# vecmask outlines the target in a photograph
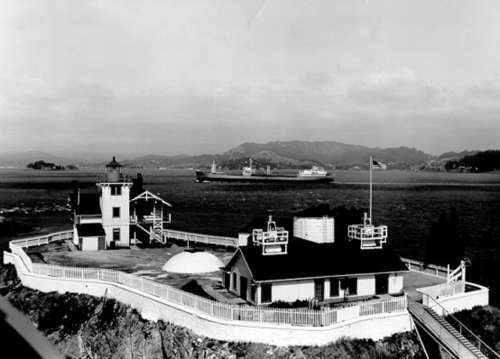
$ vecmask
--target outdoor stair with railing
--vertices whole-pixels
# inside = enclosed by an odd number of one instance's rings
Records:
[[[409,300],[408,305],[408,309],[414,320],[420,324],[426,332],[430,335],[455,358],[476,358],[487,359],[487,357],[476,347],[452,326],[432,309],[412,300]]]
[[[153,229],[148,229],[142,226],[146,224],[144,221],[137,221],[135,224],[137,227],[141,229],[145,232],[151,236],[149,237],[163,244],[166,244],[166,237],[161,234],[154,232]]]

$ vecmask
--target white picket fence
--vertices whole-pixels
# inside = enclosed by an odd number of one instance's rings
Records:
[[[28,255],[24,252],[23,248],[36,245],[38,238],[31,238],[26,240],[10,241],[10,247],[13,253],[19,255],[30,272],[37,275],[62,278],[70,280],[99,281],[111,283],[117,283],[138,291],[161,298],[167,303],[172,303],[183,306],[187,311],[203,313],[210,316],[228,321],[258,322],[279,325],[306,326],[327,326],[350,319],[387,313],[404,311],[408,308],[406,295],[383,300],[369,301],[355,305],[351,304],[343,308],[326,308],[318,310],[300,309],[286,309],[259,307],[246,305],[242,306],[227,304],[204,298],[161,283],[145,279],[119,271],[109,269],[69,267],[50,265],[39,263],[32,263]],[[57,240],[70,238],[73,232],[61,232],[56,234],[40,237],[40,244],[46,244]]]
[[[341,321],[360,317],[406,310],[406,296],[396,297],[383,301],[367,302],[345,308],[329,308],[320,310],[298,309],[287,309],[232,305],[207,299],[164,284],[159,283],[122,272],[108,269],[82,268],[57,266],[34,263],[32,266],[34,274],[63,278],[87,280],[96,280],[121,284],[138,291],[140,291],[212,316],[217,318],[231,321],[260,322],[275,324],[282,324],[302,326],[327,326]]]

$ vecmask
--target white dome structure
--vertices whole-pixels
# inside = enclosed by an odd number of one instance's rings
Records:
[[[199,273],[205,273],[219,271],[221,267],[224,267],[224,263],[214,255],[206,252],[189,252],[185,251],[174,256],[162,267],[162,270],[167,272],[192,274]]]

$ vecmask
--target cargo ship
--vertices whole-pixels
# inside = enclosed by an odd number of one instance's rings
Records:
[[[197,170],[196,172],[197,182],[243,182],[266,183],[332,183],[334,180],[334,174],[315,166],[307,170],[302,170],[297,174],[272,174],[268,165],[266,173],[258,174],[252,166],[251,159],[250,161],[250,165],[243,168],[241,173],[231,173],[217,172],[215,162],[213,163],[210,171]]]

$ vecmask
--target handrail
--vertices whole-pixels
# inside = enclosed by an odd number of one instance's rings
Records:
[[[422,325],[422,327],[421,327],[428,335],[432,337],[432,333],[438,334],[435,330],[430,327],[425,326],[427,325]],[[417,329],[416,332],[419,338],[421,345],[423,349],[426,354],[426,358],[430,358],[429,357],[425,348],[425,346],[419,333]],[[450,356],[454,356],[450,349],[445,346],[441,346],[441,348],[445,350]],[[420,317],[424,323],[425,321],[425,315],[426,311],[424,309],[424,313],[422,317]],[[417,303],[416,301],[410,298],[408,299],[412,302]],[[418,315],[418,313],[413,312],[414,315]],[[410,313],[412,312],[409,305],[409,309]],[[441,338],[441,333],[439,333],[439,337]]]
[[[238,247],[238,239],[236,238],[219,236],[209,235],[180,231],[167,229],[163,229],[163,235],[169,238],[175,238],[175,239],[201,243],[228,246]]]
[[[445,267],[416,260],[415,260],[402,257],[400,258],[410,271],[414,271],[428,274],[446,278],[448,274],[448,269]],[[418,266],[419,270],[413,268]],[[432,270],[432,273],[428,270]]]
[[[62,231],[54,233],[32,237],[17,239],[9,241],[9,247],[12,245],[18,245],[22,248],[29,247],[28,242],[35,243],[33,246],[37,245],[39,246],[42,242],[40,241],[47,238],[47,243],[42,243],[45,244],[50,243],[50,242],[59,240],[73,238],[73,230],[69,230],[67,231]],[[25,243],[25,246],[20,245]]]
[[[448,313],[445,315],[449,316],[455,320],[459,325],[460,334],[462,334],[462,327],[466,329],[479,343],[479,345],[478,349],[481,350],[481,344],[489,350],[493,354],[498,358],[500,358],[500,354],[495,351],[485,343],[468,328],[456,318],[447,310],[435,299],[431,296],[427,296],[430,298],[442,309],[443,313]]]
[[[457,337],[452,333],[427,311],[423,305],[410,298],[410,302],[415,303],[413,304],[421,307],[421,313],[417,310],[412,310],[412,306],[409,304],[409,310],[413,315],[415,317],[419,318],[422,322],[422,328],[428,333],[432,333],[439,338],[435,340],[437,341],[439,340],[447,345],[441,345],[451,356],[455,356],[462,359],[461,348],[465,348],[468,353],[472,353],[474,355],[470,349]],[[446,337],[447,335],[452,337],[455,340],[447,340]],[[431,321],[427,320],[430,319]]]

